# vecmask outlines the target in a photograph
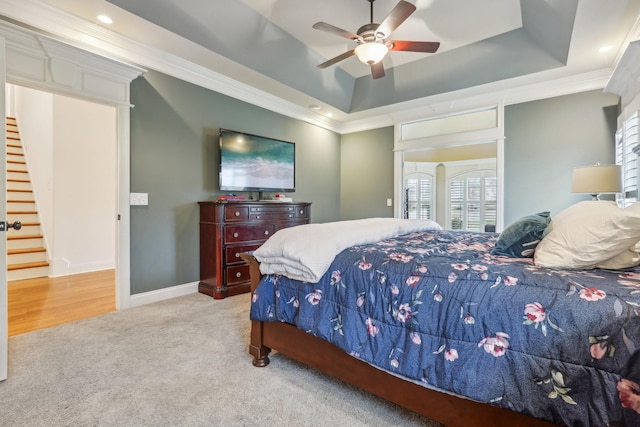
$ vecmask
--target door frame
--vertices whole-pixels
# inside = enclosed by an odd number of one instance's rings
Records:
[[[2,254],[0,264],[0,381],[6,380],[8,371],[8,307],[7,271],[6,268],[7,264],[6,235],[0,238],[0,254]],[[6,166],[0,169],[0,220],[6,220]],[[6,60],[5,49],[6,43],[4,38],[0,37],[0,73],[0,82],[6,81]],[[0,165],[6,165],[6,150],[2,149],[0,155]],[[2,102],[0,109],[0,117],[6,117],[6,102]],[[4,101],[6,97],[6,85],[3,84],[0,90],[0,96]],[[0,126],[2,134],[5,135],[5,145],[6,143],[6,118]]]
[[[0,20],[0,72],[2,112],[6,114],[6,84],[9,83],[86,100],[116,106],[117,171],[116,225],[116,309],[130,308],[130,214],[129,203],[130,181],[130,113],[129,84],[146,71],[136,66],[115,61],[63,43],[31,30]],[[3,255],[0,264],[0,381],[7,379],[8,349],[8,325],[6,271],[6,238],[1,238],[0,251]],[[6,217],[6,191],[6,171],[0,174],[0,221]],[[6,155],[3,150],[0,160],[1,165]],[[3,120],[2,129],[6,126]]]

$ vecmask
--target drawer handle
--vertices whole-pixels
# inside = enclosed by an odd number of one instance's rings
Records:
[[[304,212],[305,211],[301,209],[299,212],[300,215],[301,213],[301,216]]]
[[[269,231],[267,230],[265,230],[264,233],[264,235],[269,235]]]
[[[237,217],[240,216],[240,212],[238,211],[237,211],[233,214]]]
[[[289,214],[288,217],[291,218],[294,216],[291,214]]]
[[[235,257],[238,258],[240,257],[240,254],[239,253],[235,253]]]
[[[240,278],[242,274],[240,273],[242,272],[237,272],[236,275],[237,278]]]
[[[258,215],[257,214],[256,219],[260,219],[260,216]]]
[[[234,232],[233,235],[234,238],[236,238],[240,235],[236,232]]]

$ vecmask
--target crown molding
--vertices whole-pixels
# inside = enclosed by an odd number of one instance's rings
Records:
[[[369,116],[344,122],[340,129],[340,133],[349,133],[387,126],[391,126],[404,122],[476,109],[498,104],[509,105],[604,88],[611,74],[611,69],[602,69],[578,74],[551,76],[527,76],[488,84],[458,91],[441,94],[404,103],[387,106],[368,111]],[[539,73],[549,75],[549,72]]]

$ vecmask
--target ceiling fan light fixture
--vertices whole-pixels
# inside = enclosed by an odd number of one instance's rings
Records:
[[[388,52],[389,48],[385,44],[378,42],[367,42],[358,45],[355,49],[355,53],[359,60],[364,63],[370,65],[375,64],[381,61]]]

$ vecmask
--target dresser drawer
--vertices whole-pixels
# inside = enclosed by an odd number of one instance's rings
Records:
[[[270,223],[264,223],[266,224],[254,225],[244,225],[224,226],[224,237],[225,243],[236,243],[252,241],[263,241],[269,238],[274,233],[275,225]]]
[[[309,218],[309,206],[297,206],[294,208],[295,212],[295,218]]]
[[[249,267],[246,263],[245,265],[231,266],[226,268],[226,281],[227,285],[232,285],[237,283],[246,282],[250,281]]]
[[[242,206],[225,206],[224,213],[224,217],[225,221],[246,221],[249,216],[249,208]]]
[[[293,219],[295,215],[293,211],[289,212],[273,212],[255,213],[251,212],[249,215],[251,221],[269,221],[286,220]]]
[[[227,246],[225,249],[225,256],[224,263],[227,264],[241,263],[244,262],[239,255],[242,253],[256,250],[262,244],[253,244],[255,245],[233,246]]]

